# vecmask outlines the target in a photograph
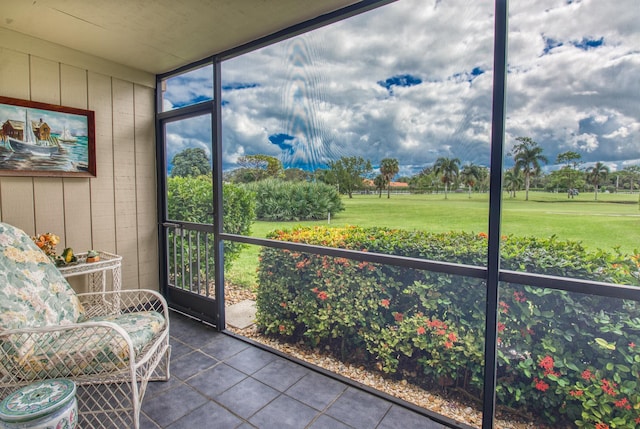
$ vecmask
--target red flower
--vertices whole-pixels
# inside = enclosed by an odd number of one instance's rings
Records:
[[[489,236],[486,233],[482,232],[481,231],[478,235],[478,237],[482,238],[486,238]]]
[[[438,328],[443,326],[443,322],[442,322],[439,320],[436,319],[432,321],[427,320],[426,322],[428,327],[433,328]]]
[[[534,378],[535,387],[536,389],[541,391],[544,392],[550,387],[547,383],[542,380],[537,379],[539,378]]]
[[[390,301],[387,299],[383,299],[380,301],[380,305],[383,307],[388,309],[390,304]]]
[[[438,329],[437,331],[436,329],[436,334],[439,335],[443,335],[447,332],[443,329]]]
[[[631,406],[627,398],[622,398],[614,403],[614,404],[616,407],[628,410],[632,409],[631,408]]]
[[[591,371],[587,369],[582,372],[581,376],[584,380],[588,381],[594,379],[595,377],[591,372]]]
[[[506,314],[507,313],[508,313],[509,306],[506,302],[502,301],[499,302],[500,311],[501,311]]]
[[[449,333],[448,338],[451,342],[453,342],[457,341],[457,337],[455,333],[451,332],[453,333]]]
[[[635,419],[635,423],[640,424],[640,417],[638,417]]]
[[[449,341],[445,341],[444,345],[445,347],[445,348],[449,349],[453,347],[453,343]]]
[[[416,331],[418,335],[422,335],[426,333],[426,329],[422,326],[419,326]]]
[[[396,311],[393,315],[396,322],[402,322],[404,315],[403,317],[403,313],[397,312]]]
[[[505,330],[506,326],[504,323],[500,322],[499,321],[497,326],[498,332],[503,332]]]
[[[324,291],[322,291],[318,293],[317,297],[321,300],[323,301],[327,299],[328,297],[327,293]]]
[[[635,343],[631,342],[628,346],[632,349],[635,348],[636,344],[635,346]]]
[[[283,325],[279,325],[279,332],[283,333],[286,329],[287,328]]]
[[[569,392],[571,396],[576,397],[578,397],[583,396],[584,392],[581,390],[572,390]]]
[[[286,308],[287,307],[287,303],[283,302],[281,302],[280,305],[282,308]]]
[[[600,422],[595,425],[595,429],[610,429],[610,427],[606,424]]]
[[[611,396],[615,396],[617,394],[614,389],[617,385],[614,383],[609,382],[608,380],[603,378],[601,381],[601,389],[606,393]]]
[[[526,298],[523,292],[519,291],[514,291],[514,295],[513,293],[514,299],[518,302],[526,302]]]
[[[540,361],[539,366],[544,369],[548,371],[552,370],[554,366],[554,361],[552,357],[548,355],[547,355]]]

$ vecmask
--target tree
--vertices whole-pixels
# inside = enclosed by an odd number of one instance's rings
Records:
[[[607,177],[609,173],[610,169],[606,165],[601,162],[597,162],[597,163],[587,170],[587,181],[594,186],[594,199],[597,200],[598,190],[599,186]]]
[[[633,192],[635,188],[634,182],[638,181],[638,188],[640,191],[640,165],[632,165],[624,168],[621,173],[624,173],[628,177],[630,190]],[[638,200],[639,210],[640,208],[640,192],[639,195]]]
[[[539,163],[544,161],[545,165],[548,161],[546,157],[542,155],[543,149],[537,143],[528,137],[517,137],[516,139],[519,143],[515,144],[509,155],[513,156],[515,163],[515,167],[524,172],[525,190],[525,200],[528,200],[528,194],[532,175],[539,175],[541,168]]]
[[[314,171],[313,172],[311,176],[311,181],[317,182],[321,182],[329,184],[335,184],[332,178],[330,177],[331,175],[329,170],[323,168],[319,168]]]
[[[379,192],[379,198],[381,198],[382,191],[386,186],[386,178],[381,174],[377,175],[374,179],[374,185]]]
[[[569,151],[558,154],[556,162],[565,164],[561,170],[561,175],[563,179],[561,185],[567,189],[568,198],[573,198],[575,194],[576,183],[579,179],[580,174],[578,171],[578,166],[580,163],[581,156],[579,153],[572,151]]]
[[[429,166],[424,168],[417,174],[411,177],[409,181],[410,187],[413,189],[421,191],[432,191],[433,187],[434,177],[433,169]]]
[[[336,161],[330,161],[328,164],[331,173],[331,176],[339,187],[340,192],[347,194],[349,198],[352,198],[353,191],[362,187],[364,177],[372,171],[371,162],[360,157],[343,157]]]
[[[441,180],[445,187],[445,199],[447,199],[447,193],[449,184],[454,183],[459,174],[459,170],[460,160],[457,158],[453,158],[441,157],[436,160],[434,166],[434,170],[436,174],[441,176]]]
[[[503,188],[508,191],[511,198],[516,198],[516,191],[520,189],[523,184],[524,180],[519,170],[514,167],[506,171],[503,177]]]
[[[249,182],[262,180],[268,178],[274,178],[279,179],[284,178],[284,170],[281,162],[277,158],[267,155],[260,154],[256,155],[249,155],[238,157],[238,163],[242,168],[240,172],[236,173],[236,177],[241,178],[241,182]]]
[[[619,172],[622,183],[626,182],[626,185],[622,185],[626,188],[628,188],[632,193],[636,188],[640,189],[640,165],[631,165],[625,167]]]
[[[390,190],[392,178],[399,172],[399,164],[397,159],[390,158],[386,158],[381,160],[380,169],[381,173],[384,177],[386,182],[388,194],[388,198],[390,198]]]
[[[580,163],[581,156],[579,153],[572,151],[567,151],[557,155],[556,163],[565,163],[567,167],[572,167],[573,169],[577,169],[577,167]]]
[[[172,160],[171,177],[181,177],[207,175],[211,172],[211,165],[208,157],[203,148],[187,148],[174,156]]]
[[[481,167],[478,166],[472,163],[464,165],[460,173],[460,176],[464,184],[468,186],[468,198],[471,198],[471,194],[472,188],[475,184],[481,177]]]
[[[284,181],[311,181],[313,174],[307,171],[297,168],[289,168],[284,170]]]

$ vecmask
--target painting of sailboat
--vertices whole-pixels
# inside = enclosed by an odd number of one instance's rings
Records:
[[[96,177],[95,145],[94,112],[86,110],[4,97],[0,97],[0,175],[45,176],[63,176]]]
[[[30,153],[36,156],[50,156],[58,152],[58,145],[55,143],[48,140],[40,139],[36,138],[33,128],[34,125],[30,119],[29,114],[27,109],[26,118],[23,127],[23,141],[13,137],[7,137],[9,145],[14,152],[25,153]]]
[[[67,143],[75,143],[77,140],[77,138],[71,135],[71,134],[66,125],[62,132],[58,138],[58,140]]]

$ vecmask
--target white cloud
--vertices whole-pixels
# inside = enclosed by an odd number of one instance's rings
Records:
[[[598,137],[594,134],[582,134],[574,137],[574,147],[580,150],[588,153],[596,150],[599,146]]]
[[[433,163],[438,156],[452,156],[488,166],[492,108],[493,2],[401,0],[392,4],[223,63],[223,84],[244,83],[247,87],[223,91],[223,149],[226,163],[233,163],[238,154],[262,153],[285,157],[291,148],[282,149],[268,140],[272,134],[291,134],[295,154],[285,158],[290,162],[321,161],[338,156],[361,156],[377,164],[384,157],[399,158],[400,165],[418,170]],[[608,2],[547,0],[537,1],[510,1],[506,139],[507,151],[517,136],[529,136],[542,145],[550,162],[563,150],[580,150],[585,162],[605,161],[622,165],[640,157],[640,103],[640,81],[636,76],[640,65],[640,28],[636,25],[640,16],[637,0],[620,0],[614,9]],[[382,87],[378,82],[406,74],[423,81],[419,85]]]
[[[624,138],[629,136],[630,135],[630,131],[627,127],[623,126],[611,133],[603,136],[604,137],[610,139],[614,139],[619,137]]]

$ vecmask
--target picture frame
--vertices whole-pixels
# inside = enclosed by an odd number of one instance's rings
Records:
[[[1,96],[0,97],[0,176],[38,176],[61,177],[96,177],[95,116],[93,111]],[[30,127],[25,125],[31,123]]]

